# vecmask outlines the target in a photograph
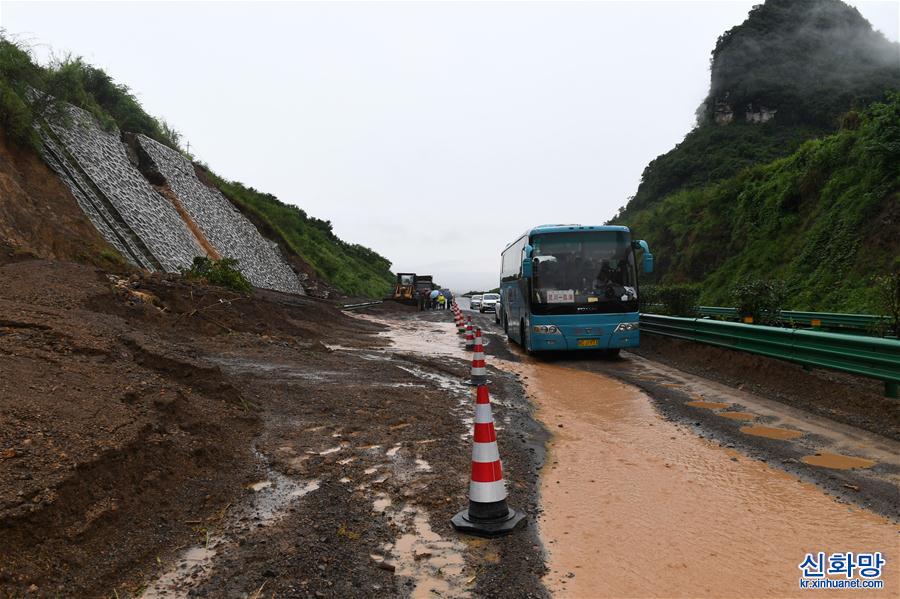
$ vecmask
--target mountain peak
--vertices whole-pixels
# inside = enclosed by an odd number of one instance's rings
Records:
[[[840,114],[857,104],[865,104],[882,96],[885,89],[896,88],[900,82],[900,45],[889,41],[854,8],[839,0],[770,0],[752,9],[744,22],[721,35],[711,55],[711,82],[709,94],[700,110],[700,123],[727,124],[733,120],[766,121],[775,118],[776,122],[826,127],[834,127]]]

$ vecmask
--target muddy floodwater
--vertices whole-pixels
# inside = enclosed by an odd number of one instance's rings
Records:
[[[887,565],[883,571],[884,589],[817,592],[900,597],[898,526],[880,516],[837,502],[816,487],[758,461],[698,437],[693,431],[658,416],[646,395],[632,387],[597,374],[531,361],[515,367],[525,378],[530,397],[538,407],[538,416],[554,434],[542,477],[541,490],[544,513],[538,522],[549,556],[546,586],[559,597],[774,597],[809,596],[810,591],[798,589],[799,567],[807,552],[883,552]]]

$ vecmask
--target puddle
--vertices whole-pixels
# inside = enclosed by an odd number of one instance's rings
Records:
[[[432,469],[430,464],[426,460],[417,458],[415,461],[417,471],[431,471]]]
[[[741,412],[735,411],[733,412],[719,412],[717,415],[721,417],[734,420],[745,421],[753,420],[756,416],[755,414],[747,412]]]
[[[213,560],[217,552],[215,548],[222,544],[223,540],[221,537],[213,537],[206,544],[189,548],[182,552],[172,567],[154,581],[140,596],[144,599],[156,599],[187,596],[184,585],[190,581],[206,578],[211,572]]]
[[[390,497],[384,494],[378,494],[373,502],[374,509],[378,512],[383,512],[393,504]]]
[[[323,451],[319,452],[319,455],[327,455],[341,451],[344,448],[341,446],[336,446],[331,448],[330,448]]]
[[[604,376],[534,361],[520,365],[528,393],[538,408],[538,417],[554,433],[541,476],[540,490],[543,512],[537,522],[548,553],[549,572],[543,580],[552,594],[564,597],[711,597],[734,596],[772,597],[811,596],[797,586],[799,565],[807,551],[842,552],[883,551],[889,564],[899,560],[896,526],[885,518],[863,510],[852,511],[817,488],[768,465],[728,451],[689,432],[689,428],[664,419],[656,412],[650,399],[635,388]],[[897,569],[882,571],[887,597],[898,587]],[[514,488],[509,497],[515,505],[519,500]]]
[[[387,450],[386,455],[389,457],[393,457],[397,454],[401,447],[401,446],[402,445],[398,444]]]
[[[357,458],[353,457],[347,457],[349,458],[345,458],[338,461],[338,464],[342,465],[346,465],[352,462]]]
[[[878,463],[872,460],[856,457],[825,453],[820,454],[803,456],[800,461],[810,465],[843,470],[857,468],[870,468]]]
[[[155,599],[165,597],[186,597],[192,588],[210,576],[214,569],[214,559],[220,550],[236,543],[236,539],[251,529],[274,524],[287,514],[293,502],[319,488],[319,480],[297,481],[267,467],[267,479],[247,485],[249,501],[233,507],[227,506],[222,510],[224,521],[214,519],[199,525],[198,534],[207,534],[202,544],[189,547],[180,554],[172,566],[149,583],[141,597],[145,599]],[[254,448],[253,453],[265,464],[265,459],[259,451]]]
[[[320,370],[306,371],[299,369],[297,363],[285,363],[281,364],[270,360],[255,360],[243,357],[208,357],[207,360],[218,365],[228,372],[235,375],[265,373],[268,379],[279,377],[285,379],[301,379],[318,382],[333,381],[339,381],[344,373],[337,371],[330,371]]]
[[[686,402],[686,405],[693,407],[715,410],[727,408],[730,404],[716,402],[696,401],[692,401],[690,402]]]
[[[797,438],[803,436],[804,432],[793,430],[759,425],[740,427],[740,432],[751,435],[778,440],[788,440]]]
[[[467,588],[469,583],[465,575],[464,544],[457,539],[446,539],[432,529],[429,522],[427,512],[419,508],[407,505],[397,511],[388,511],[389,517],[403,532],[395,542],[381,547],[385,554],[390,556],[389,560],[395,567],[395,575],[411,579],[413,586],[409,596],[414,599],[432,599],[436,597],[463,598],[472,596]],[[387,504],[379,504],[377,498],[375,508],[379,512],[379,505],[383,505],[386,510],[390,505],[390,500],[385,498]],[[380,561],[380,556],[372,555],[373,559]]]
[[[400,328],[396,321],[382,319],[372,315],[355,313],[354,317],[384,325],[389,329],[377,335],[390,341],[390,350],[399,352],[420,353],[427,356],[447,356],[471,359],[471,353],[466,351],[462,345],[455,340],[460,340],[455,326],[452,320],[437,323],[431,322],[421,322],[413,320],[405,321]]]

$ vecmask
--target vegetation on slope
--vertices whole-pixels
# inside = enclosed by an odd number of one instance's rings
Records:
[[[307,215],[305,211],[296,206],[282,202],[275,196],[261,192],[237,182],[229,182],[209,172],[214,182],[227,197],[243,209],[250,211],[269,225],[285,240],[289,248],[315,269],[317,275],[348,294],[375,297],[384,296],[391,288],[394,278],[390,270],[391,262],[363,245],[345,243],[333,233],[331,223]]]
[[[836,132],[846,111],[860,110],[873,101],[883,101],[887,91],[900,89],[900,46],[885,39],[854,9],[839,0],[770,0],[753,8],[745,22],[721,35],[712,53],[710,93],[698,110],[698,124],[678,146],[648,163],[636,194],[620,212],[616,220],[627,221],[638,211],[648,207],[676,190],[732,177],[748,166],[793,154],[804,140]],[[774,119],[764,124],[746,123],[746,113],[763,107],[776,111]],[[723,126],[714,123],[716,107],[726,106],[733,112],[733,122]]]
[[[34,127],[41,119],[61,119],[64,115],[58,108],[63,101],[73,104],[90,112],[102,126],[110,130],[116,127],[122,130],[144,134],[170,147],[178,149],[178,134],[164,122],[146,113],[128,87],[114,82],[112,78],[102,70],[85,63],[80,57],[69,57],[55,61],[46,67],[36,64],[27,50],[10,39],[0,30],[0,124],[12,141],[38,149],[41,144]]]
[[[807,141],[790,156],[751,168],[723,181],[672,193],[650,208],[637,212],[628,223],[652,245],[663,283],[702,282],[700,302],[707,305],[728,305],[730,291],[749,276],[784,280],[790,309],[872,311],[875,294],[871,287],[873,275],[900,270],[900,94],[892,94],[886,102],[874,104],[850,122],[854,125],[825,138]]]
[[[27,49],[12,40],[0,29],[0,126],[10,141],[38,150],[41,142],[34,127],[43,120],[65,119],[65,113],[59,109],[63,101],[74,104],[90,112],[104,128],[144,134],[172,148],[183,152],[179,145],[179,134],[164,122],[146,113],[128,87],[117,83],[102,70],[86,63],[80,58],[67,57],[45,67],[35,63]],[[215,183],[234,202],[257,215],[283,237],[291,251],[313,268],[318,276],[349,295],[381,296],[389,290],[393,280],[389,261],[368,248],[344,242],[333,233],[330,222],[308,216],[302,209],[283,203],[273,196],[238,183],[214,177]]]

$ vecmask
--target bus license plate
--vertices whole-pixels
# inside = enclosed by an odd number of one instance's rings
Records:
[[[599,343],[599,339],[579,339],[576,344],[580,347],[596,347]]]

